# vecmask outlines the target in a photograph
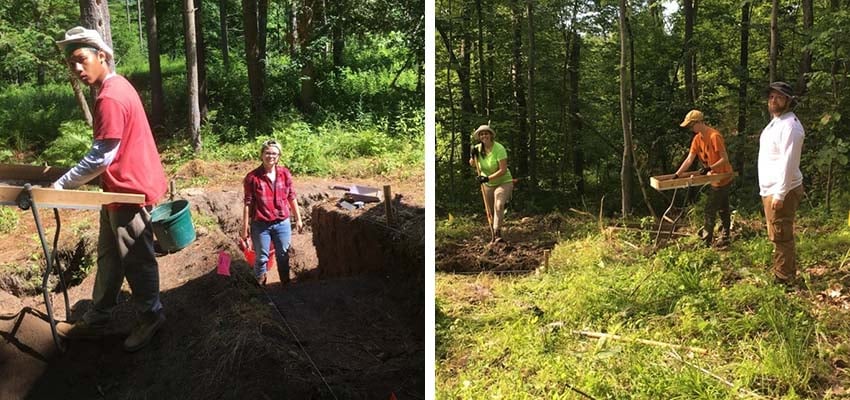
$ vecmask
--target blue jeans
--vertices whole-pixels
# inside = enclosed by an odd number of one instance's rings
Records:
[[[256,255],[254,269],[255,277],[260,278],[267,270],[270,248],[270,243],[273,242],[275,247],[275,255],[281,279],[281,281],[287,280],[289,276],[289,272],[288,251],[290,246],[292,233],[290,219],[286,219],[273,222],[261,221],[251,221],[251,236],[253,244],[253,248]]]

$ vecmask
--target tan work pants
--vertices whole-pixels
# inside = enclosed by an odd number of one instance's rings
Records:
[[[485,196],[485,200],[488,208],[492,213],[492,225],[494,232],[498,233],[502,226],[504,221],[504,216],[506,204],[510,201],[514,185],[513,182],[508,182],[494,187],[483,185]]]
[[[795,278],[797,271],[795,247],[794,226],[795,215],[804,193],[803,185],[801,185],[788,192],[784,200],[782,208],[774,211],[771,207],[772,196],[762,197],[763,204],[768,230],[769,239],[774,243],[773,260],[773,272],[778,279],[789,280]]]

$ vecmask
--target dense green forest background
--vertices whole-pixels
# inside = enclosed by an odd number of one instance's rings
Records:
[[[809,204],[847,211],[834,203],[846,204],[849,140],[844,115],[848,115],[848,77],[850,73],[850,2],[845,0],[743,1],[713,0],[644,1],[516,0],[437,0],[436,7],[437,202],[439,211],[480,209],[480,196],[467,163],[471,133],[478,125],[489,122],[508,151],[509,167],[515,177],[521,177],[511,208],[526,212],[573,207],[596,211],[603,196],[606,215],[639,214],[662,213],[669,200],[648,186],[650,176],[672,173],[685,157],[693,134],[677,125],[692,107],[704,111],[708,123],[724,133],[732,164],[739,175],[732,193],[733,208],[759,208],[756,163],[759,133],[769,120],[763,91],[771,80],[782,80],[794,85],[801,101],[796,111],[806,130],[802,167]],[[626,140],[631,140],[632,152],[624,152]]]
[[[193,146],[186,66],[187,54],[185,8],[189,1],[124,0],[108,2],[117,73],[127,76],[141,94],[161,148],[178,160],[193,158],[255,159],[257,142],[273,137],[284,143],[284,161],[296,173],[326,174],[339,172],[339,160],[369,156],[381,160],[368,168],[368,173],[386,173],[414,165],[423,166],[424,80],[424,3],[420,0],[335,1],[195,0],[196,47],[200,92],[200,146]],[[69,28],[81,24],[81,10],[95,1],[41,0],[1,0],[0,11],[0,162],[31,162],[70,165],[90,146],[91,135],[69,81],[69,73],[54,43]],[[162,74],[149,69],[150,23],[154,20]],[[161,79],[163,98],[158,110],[152,98],[157,79]],[[252,60],[245,48],[256,51]],[[248,72],[255,65],[259,74]]]

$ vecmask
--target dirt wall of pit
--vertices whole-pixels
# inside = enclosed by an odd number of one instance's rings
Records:
[[[395,275],[400,274],[420,281],[424,280],[424,208],[394,202],[395,222],[391,225],[387,225],[383,204],[371,204],[367,208],[348,211],[337,206],[338,199],[330,199],[315,206],[312,211],[313,241],[318,259],[319,276],[323,278],[355,275],[376,272],[391,272]]]

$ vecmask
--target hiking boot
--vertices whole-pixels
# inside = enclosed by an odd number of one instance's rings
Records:
[[[57,334],[61,337],[67,339],[93,339],[100,338],[109,334],[109,321],[105,321],[96,323],[91,323],[82,319],[73,323],[65,322],[58,322],[56,325]]]
[[[124,342],[124,349],[129,352],[134,352],[140,350],[148,344],[165,321],[165,317],[163,311],[153,313],[149,312],[142,314],[138,323]]]

